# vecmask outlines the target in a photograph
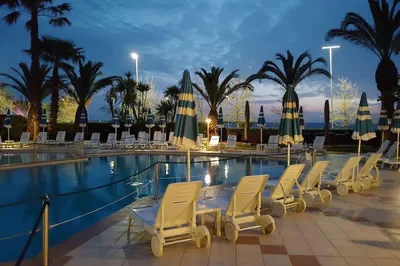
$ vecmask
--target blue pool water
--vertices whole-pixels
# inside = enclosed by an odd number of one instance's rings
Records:
[[[95,158],[90,158],[88,162],[29,168],[6,171],[0,171],[0,205],[20,201],[39,198],[46,193],[51,196],[50,202],[49,223],[53,225],[78,216],[102,207],[132,193],[132,195],[106,208],[84,217],[50,229],[50,245],[52,246],[63,241],[116,211],[133,202],[140,197],[154,194],[154,186],[155,166],[137,175],[133,175],[158,161],[170,163],[159,163],[159,194],[163,193],[169,183],[186,181],[186,156],[171,156],[129,155],[127,156],[114,156]],[[0,262],[16,260],[28,238],[26,235],[7,240],[1,238],[31,230],[41,208],[41,200],[34,200],[25,203],[0,209]],[[202,180],[204,186],[229,183],[236,184],[242,176],[249,175],[249,159],[245,157],[233,159],[201,156],[192,158],[191,171],[191,180]],[[262,160],[253,157],[253,174],[270,174],[269,184],[273,184],[277,180],[284,170],[285,166],[284,162]],[[317,160],[331,160],[329,168],[334,170],[340,168],[350,155],[328,155]],[[41,251],[41,231],[35,237],[26,257],[33,257]],[[127,179],[109,186],[87,192],[64,196],[53,195],[85,190],[111,183],[122,179]]]
[[[15,164],[19,164],[35,162],[41,162],[58,160],[62,160],[71,159],[75,157],[70,153],[57,153],[39,152],[35,154],[26,152],[22,153],[17,152],[17,154],[11,151],[9,152],[0,154],[0,166],[5,165]]]
[[[96,222],[136,200],[139,196],[154,195],[154,185],[155,167],[122,182],[87,192],[65,196],[53,196],[55,195],[93,188],[129,177],[157,161],[169,161],[159,165],[159,193],[163,192],[169,183],[186,181],[186,165],[184,156],[155,156],[143,155],[137,156],[132,155],[128,156],[116,156],[96,158],[90,158],[88,162],[62,165],[0,171],[0,205],[25,200],[38,198],[46,193],[51,196],[49,218],[50,226],[83,214],[101,207],[134,192],[131,196],[104,209],[74,221],[61,225],[50,230],[50,246],[64,241],[74,234],[85,229]],[[218,157],[193,157],[191,167],[191,180],[203,180],[203,186],[227,183],[237,183],[243,175],[249,175],[249,159],[242,158],[218,161]],[[41,200],[34,200],[25,203],[0,209],[0,238],[31,230],[41,208]],[[0,240],[0,262],[8,261],[17,259],[28,237],[26,235],[7,240]],[[283,162],[260,160],[253,158],[253,174],[268,173],[271,180],[278,179],[284,168]],[[41,251],[41,231],[35,237],[26,257],[32,257]]]

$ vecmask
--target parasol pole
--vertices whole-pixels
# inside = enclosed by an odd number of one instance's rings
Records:
[[[358,156],[360,156],[361,150],[361,138],[359,138],[358,149]]]
[[[397,162],[399,159],[399,132],[397,132]]]
[[[187,151],[187,182],[190,182],[191,177],[190,174],[190,148],[188,148]]]
[[[10,133],[9,132],[10,128],[8,127],[7,126],[8,138],[8,142],[10,139]]]
[[[263,129],[261,126],[261,133],[260,140],[261,138],[260,142],[261,140],[260,144],[262,145],[263,143],[262,138],[263,140]]]
[[[288,151],[287,160],[287,165],[290,166],[290,143],[288,143],[287,146]]]

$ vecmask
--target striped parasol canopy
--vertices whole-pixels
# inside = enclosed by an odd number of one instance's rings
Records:
[[[12,121],[11,116],[10,109],[8,109],[7,112],[4,122],[4,123],[5,128],[9,128],[8,129],[12,127]]]
[[[397,134],[397,155],[396,157],[398,161],[399,157],[399,144],[400,126],[400,102],[398,100],[397,104],[397,107],[393,115],[391,126],[391,130],[392,132]]]
[[[355,123],[355,130],[354,130],[352,135],[352,139],[357,140],[367,141],[371,139],[376,137],[375,130],[374,130],[372,121],[368,105],[366,93],[364,91],[361,96],[361,98],[359,106],[357,113],[357,117]]]
[[[303,141],[303,138],[298,116],[296,100],[294,89],[290,85],[284,96],[284,102],[278,135],[279,135],[278,142],[279,144],[288,145],[288,151],[287,162],[290,166],[290,145],[296,144]]]
[[[46,128],[48,126],[48,122],[47,118],[46,109],[44,108],[42,108],[41,113],[41,118],[39,126],[43,128]]]
[[[221,129],[224,128],[224,123],[223,116],[222,107],[220,107],[218,115],[218,120],[217,127]]]
[[[145,125],[147,128],[151,128],[154,127],[153,114],[152,116],[151,110],[149,107],[146,119]]]
[[[128,111],[125,118],[124,125],[127,129],[128,128],[132,127],[133,121],[132,117],[131,116],[129,111]]]
[[[260,109],[259,115],[258,119],[257,126],[261,128],[264,128],[265,124],[265,119],[264,115],[263,106],[261,106]]]
[[[120,121],[119,121],[117,113],[115,112],[114,116],[113,117],[112,123],[112,127],[116,129],[120,127]]]
[[[81,109],[79,124],[80,127],[83,128],[87,126],[87,120],[86,113],[84,108]]]
[[[197,115],[195,105],[195,101],[193,93],[193,89],[189,71],[185,70],[183,74],[181,89],[181,93],[179,97],[177,113],[175,117],[176,119],[175,123],[174,130],[173,144],[179,147],[185,147],[189,149],[194,149],[198,148],[197,142],[198,132],[199,132],[197,120]]]
[[[303,112],[303,108],[304,107],[300,106],[299,113],[299,123],[302,130],[303,130],[305,126]]]
[[[389,123],[387,115],[387,111],[385,107],[384,106],[383,102],[382,102],[380,114],[378,124],[377,130],[384,131],[389,129]]]
[[[166,123],[165,116],[163,115],[160,116],[159,127],[161,128],[165,128],[166,127]]]

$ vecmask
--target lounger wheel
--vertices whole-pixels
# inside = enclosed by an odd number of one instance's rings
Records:
[[[363,185],[364,190],[365,189],[370,189],[372,185],[372,182],[371,181],[367,179],[364,179],[361,181]]]
[[[320,191],[321,197],[321,202],[324,204],[329,204],[331,202],[332,198],[332,194],[329,190],[325,189],[323,189]]]
[[[155,257],[161,257],[163,254],[163,246],[165,243],[165,241],[163,237],[158,233],[156,234],[154,234],[151,239],[151,246],[152,252]]]
[[[348,186],[344,184],[339,184],[337,187],[337,192],[340,196],[344,196],[348,194]]]
[[[211,242],[211,237],[209,231],[207,227],[202,225],[203,226],[198,226],[195,230],[195,235],[196,239],[197,237],[201,238],[196,240],[196,245],[198,248],[202,248],[210,246]]]
[[[364,186],[362,182],[355,182],[353,186],[353,189],[352,189],[354,193],[360,193],[364,191]]]
[[[282,202],[274,202],[272,205],[272,215],[279,218],[284,216],[286,213],[287,212],[286,207]]]
[[[382,185],[382,181],[379,177],[379,179],[376,179],[372,181],[372,187],[380,187]]]
[[[307,205],[305,200],[301,198],[302,199],[298,199],[297,202],[298,203],[296,208],[296,212],[302,212],[306,210],[306,207]]]
[[[268,234],[272,233],[275,229],[276,228],[275,221],[271,215],[263,215],[259,217],[259,222],[262,235],[263,234]]]
[[[238,230],[233,222],[230,221],[225,224],[225,234],[228,241],[235,242],[237,240],[238,236]]]

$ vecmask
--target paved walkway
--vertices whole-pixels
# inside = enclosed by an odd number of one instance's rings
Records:
[[[367,191],[360,195],[350,194],[345,197],[334,196],[332,205],[325,208],[313,207],[302,213],[288,212],[285,217],[276,219],[277,230],[270,235],[262,235],[257,231],[250,231],[240,232],[239,238],[235,244],[227,241],[223,236],[219,237],[213,236],[212,243],[209,249],[197,249],[194,244],[190,243],[167,246],[164,251],[164,256],[160,258],[153,257],[150,248],[149,235],[134,226],[131,233],[127,233],[127,212],[123,210],[108,218],[81,234],[75,236],[63,244],[51,250],[52,265],[66,265],[71,266],[82,265],[137,266],[154,265],[181,266],[216,265],[280,265],[312,266],[317,265],[327,266],[360,265],[365,266],[374,265],[387,266],[400,264],[400,173],[396,171],[380,171],[385,184],[380,188]],[[207,219],[207,226],[213,231],[214,218],[210,216]],[[219,193],[214,189],[205,189],[205,195]],[[38,261],[32,261],[23,265],[37,265]]]

